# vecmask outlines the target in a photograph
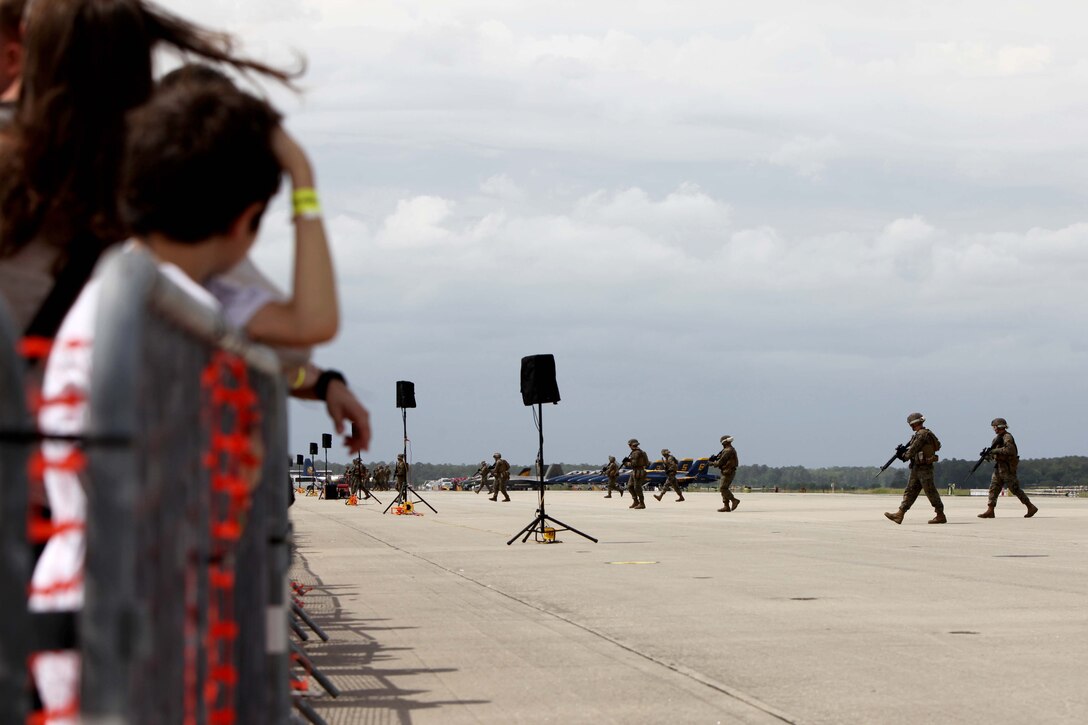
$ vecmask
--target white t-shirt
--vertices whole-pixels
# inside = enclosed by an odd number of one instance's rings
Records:
[[[87,499],[79,471],[64,465],[79,449],[74,444],[62,441],[46,441],[41,445],[45,466],[43,477],[54,526],[63,527],[49,538],[32,574],[29,607],[31,611],[73,611],[82,608],[84,591],[83,572]],[[43,404],[38,417],[39,429],[48,434],[77,435],[85,431],[92,368],[95,327],[102,288],[101,277],[94,277],[87,283],[61,324],[45,368],[41,391]],[[31,661],[31,670],[45,710],[66,711],[76,702],[79,688],[79,654],[73,651],[57,651],[37,654]],[[220,308],[217,300],[176,266],[160,262],[159,270],[196,301],[212,309]],[[75,725],[79,716],[51,718],[53,725]]]
[[[243,331],[258,309],[271,302],[284,302],[288,298],[275,284],[265,277],[248,256],[231,270],[208,281],[205,285],[221,304],[226,319],[235,328]],[[284,370],[292,370],[307,363],[312,355],[312,347],[284,347],[273,347]]]
[[[45,463],[44,482],[54,525],[79,524],[74,528],[58,532],[49,539],[37,564],[31,582],[30,609],[34,611],[78,609],[82,605],[83,589],[81,576],[85,535],[81,527],[86,515],[86,499],[78,472],[65,469],[62,464],[79,449],[70,442],[47,441],[41,446]],[[88,282],[61,324],[45,368],[41,392],[44,403],[38,417],[39,429],[48,434],[79,435],[85,428],[93,356],[94,334],[101,288],[101,278],[95,277]],[[220,307],[212,295],[172,264],[160,263],[159,270],[198,302],[214,310]]]

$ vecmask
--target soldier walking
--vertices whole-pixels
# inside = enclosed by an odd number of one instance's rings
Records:
[[[495,462],[492,466],[495,483],[490,500],[496,501],[499,493],[503,494],[504,502],[510,501],[507,491],[506,486],[510,476],[510,467],[508,462],[498,452],[493,455]]]
[[[646,469],[649,464],[649,460],[647,454],[639,448],[639,443],[637,439],[631,439],[627,442],[632,452],[624,459],[624,463],[631,471],[628,481],[628,489],[633,501],[629,508],[636,509],[645,509],[643,486],[646,479]]]
[[[739,465],[739,459],[736,451],[732,444],[733,436],[724,435],[719,439],[723,449],[708,460],[710,465],[719,468],[721,479],[719,490],[723,501],[723,507],[717,510],[721,512],[730,512],[739,506],[739,500],[732,494],[731,487]]]
[[[680,502],[685,500],[683,493],[678,483],[677,479],[678,461],[667,448],[661,450],[665,474],[665,481],[660,493],[654,496],[659,502],[670,488],[676,491],[678,497],[675,501]]]
[[[905,514],[914,503],[920,491],[924,491],[937,515],[927,523],[934,524],[947,524],[942,501],[934,483],[934,465],[938,458],[937,452],[941,447],[940,442],[933,432],[923,426],[926,418],[920,413],[915,412],[908,415],[907,421],[914,433],[904,452],[899,455],[900,460],[909,461],[910,475],[899,509],[896,513],[884,512],[887,518],[897,524],[901,524]]]
[[[1003,486],[1028,508],[1024,518],[1033,517],[1038,509],[1029,499],[1020,487],[1017,474],[1019,456],[1014,437],[1008,432],[1006,419],[996,417],[991,423],[995,436],[991,444],[987,459],[996,461],[992,475],[987,508],[978,518],[995,518],[995,508]]]
[[[401,454],[397,454],[397,458],[393,475],[396,485],[398,495],[402,496],[407,500],[407,490],[408,466],[405,460],[405,456],[402,452]]]
[[[368,489],[368,485],[370,472],[366,466],[362,463],[361,458],[357,460],[355,484],[356,488],[355,495],[360,491],[364,494],[364,499],[369,498],[371,495]]]
[[[613,490],[617,490],[617,481],[619,474],[619,467],[614,456],[609,455],[609,461],[601,471],[607,476],[607,493],[605,498],[611,498]],[[619,488],[620,496],[622,498],[623,490]]]
[[[355,460],[351,460],[344,469],[343,480],[349,484],[349,491],[352,496],[357,495],[359,486],[358,465],[360,464]]]
[[[491,473],[491,468],[485,461],[481,461],[479,468],[475,474],[480,476],[480,483],[476,490],[477,496],[486,486],[490,495],[492,492],[492,488],[488,481]]]

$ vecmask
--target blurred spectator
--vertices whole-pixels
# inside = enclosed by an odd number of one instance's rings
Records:
[[[18,98],[23,54],[21,35],[21,22],[26,0],[0,0],[0,127],[7,125],[14,113],[15,101]]]
[[[184,20],[140,0],[51,0],[29,4],[23,18],[24,59],[20,103],[10,128],[0,134],[0,291],[18,328],[29,335],[51,338],[84,285],[103,249],[127,237],[117,212],[116,196],[125,114],[145,101],[152,91],[152,52],[159,47],[288,82],[292,74],[237,56],[232,50],[235,39]],[[341,375],[306,364],[302,376],[292,379],[293,396],[323,399],[338,433],[346,432],[345,421],[354,422],[355,433],[346,434],[345,443],[353,452],[369,445],[368,413],[348,388]]]
[[[287,73],[232,54],[232,37],[194,25],[140,0],[53,0],[28,4],[23,20],[23,70],[19,104],[12,124],[0,141],[0,292],[6,300],[18,327],[33,335],[51,337],[88,278],[103,248],[126,237],[115,202],[125,114],[148,99],[152,89],[152,51],[161,46],[288,81]]]

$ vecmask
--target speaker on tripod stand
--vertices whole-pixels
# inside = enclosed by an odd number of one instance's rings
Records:
[[[396,406],[401,410],[404,434],[403,439],[403,460],[407,466],[408,461],[407,450],[408,443],[407,428],[407,408],[416,408],[414,383],[410,381],[396,381]],[[438,512],[420,494],[411,487],[409,467],[409,474],[402,489],[399,485],[398,494],[385,509],[384,513],[388,512],[394,505],[399,504],[409,508],[415,505],[409,498],[409,493],[415,496],[418,501],[423,503],[435,513]]]
[[[554,355],[547,354],[523,357],[521,363],[521,392],[524,406],[536,406],[534,416],[539,435],[539,446],[537,459],[538,477],[538,505],[536,518],[510,539],[508,546],[521,535],[524,544],[530,535],[535,535],[537,541],[545,543],[558,543],[555,537],[557,531],[569,530],[596,543],[596,539],[547,515],[545,509],[545,467],[543,450],[544,442],[542,411],[543,403],[557,404],[560,400],[556,377]],[[556,528],[545,526],[548,521],[557,524]]]
[[[338,486],[331,481],[330,472],[328,464],[328,449],[332,447],[332,435],[327,433],[322,435],[322,446],[325,451],[325,482],[324,487],[326,500],[333,500],[339,498],[338,491]],[[316,456],[316,444],[311,444],[312,451]]]

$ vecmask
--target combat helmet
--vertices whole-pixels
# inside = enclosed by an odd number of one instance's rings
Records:
[[[1007,429],[1007,421],[1003,418],[998,417],[991,421],[991,426],[998,428]]]
[[[907,422],[909,426],[912,426],[916,423],[921,424],[925,422],[925,416],[918,412],[913,412],[907,416]]]
[[[493,458],[497,459],[501,458],[501,453],[497,452],[493,454]]]
[[[639,441],[633,438],[628,441],[628,445],[631,446],[637,446],[639,445]]]
[[[615,456],[611,455],[608,456],[610,462],[614,462],[615,460]]]
[[[720,441],[723,444],[728,443],[733,441],[733,437],[728,435],[725,435],[721,436]]]
[[[663,448],[661,451],[661,455],[663,456],[670,455],[671,452],[667,448]]]

